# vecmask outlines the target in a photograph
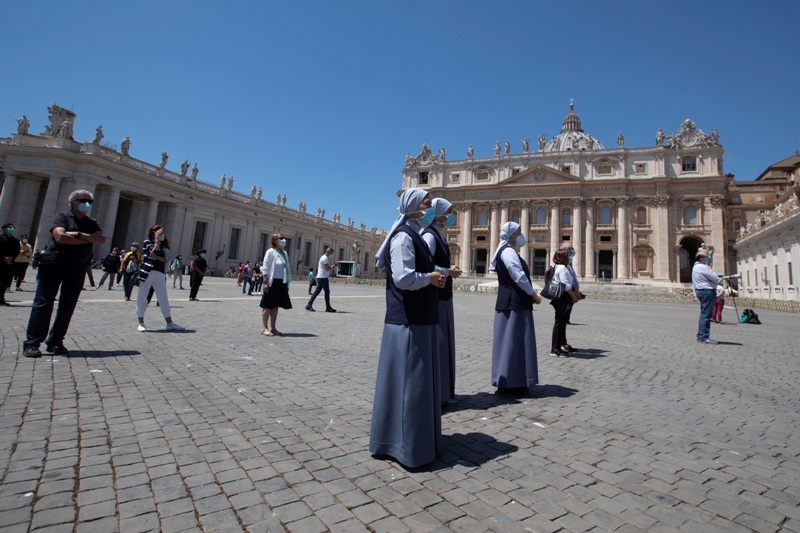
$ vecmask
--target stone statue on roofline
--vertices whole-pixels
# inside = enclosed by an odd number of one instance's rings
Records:
[[[523,153],[527,154],[529,151],[530,146],[528,138],[524,138],[523,137],[522,142]]]
[[[190,166],[190,163],[187,161],[189,160],[185,160],[181,163],[180,168],[181,172],[180,173],[181,175],[186,176]]]
[[[624,148],[624,136],[622,132],[620,132],[617,139],[617,143],[619,148]]]
[[[501,150],[501,146],[499,142],[496,142],[494,146],[494,155],[497,157],[499,157]]]
[[[510,153],[510,146],[511,146],[509,141],[506,141],[504,144],[504,155],[509,155]]]
[[[546,143],[546,139],[545,134],[540,134],[537,139],[538,143],[538,149],[540,152],[544,150]]]
[[[227,181],[227,177],[226,174],[223,174],[220,179],[219,188],[222,189],[225,187]]]
[[[260,187],[258,187],[256,196],[257,200],[261,200],[262,194],[262,188]]]
[[[93,144],[99,144],[100,142],[104,137],[103,131],[102,129],[102,125],[98,125],[96,129],[94,137],[91,142]]]
[[[194,180],[197,176],[199,172],[199,170],[197,166],[197,163],[195,163],[192,167],[190,178]]]
[[[659,128],[656,135],[656,146],[663,146],[665,135],[662,129],[660,128]]]
[[[231,191],[234,183],[234,177],[232,176],[228,178],[228,182],[227,189],[229,191]]]
[[[158,166],[158,167],[163,169],[166,165],[169,157],[166,151],[164,152],[163,152],[161,156],[161,160]]]
[[[250,193],[250,197],[253,198],[255,198],[257,190],[257,187],[254,185],[251,189]]]
[[[17,130],[17,134],[22,135],[27,135],[30,127],[30,123],[24,114],[21,118],[16,119],[18,125]]]
[[[123,140],[121,144],[121,151],[122,155],[128,156],[131,143],[130,137],[126,136]]]
[[[472,145],[468,145],[470,146],[467,149],[467,157],[471,159],[472,157],[473,159],[474,152],[474,148]]]

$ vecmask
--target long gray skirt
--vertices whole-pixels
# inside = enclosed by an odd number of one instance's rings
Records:
[[[439,339],[438,346],[441,402],[446,402],[454,399],[455,391],[455,382],[456,374],[455,369],[456,363],[453,300],[447,300],[439,301]]]
[[[528,310],[512,311],[496,311],[494,322],[494,332],[492,356],[492,385],[501,388],[517,388],[532,387],[538,384],[538,371],[536,343],[532,311]]]
[[[391,456],[406,467],[422,466],[435,460],[437,452],[441,449],[441,415],[439,373],[437,352],[438,340],[438,326],[415,326],[384,324],[376,382],[369,448],[371,453]]]

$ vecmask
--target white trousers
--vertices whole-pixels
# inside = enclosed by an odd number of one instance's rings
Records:
[[[170,308],[168,300],[168,293],[165,273],[155,271],[151,271],[147,279],[139,283],[137,296],[136,311],[137,317],[143,318],[147,307],[147,297],[151,287],[154,289],[156,297],[162,313],[165,319],[171,316]]]

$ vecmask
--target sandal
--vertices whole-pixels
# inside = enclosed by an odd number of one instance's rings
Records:
[[[261,334],[267,336],[274,336],[272,332],[265,329],[261,331]]]
[[[278,330],[274,328],[271,331],[271,333],[274,335],[281,336],[284,334]]]

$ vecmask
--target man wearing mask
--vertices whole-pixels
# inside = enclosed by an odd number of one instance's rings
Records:
[[[11,305],[5,301],[5,294],[12,284],[14,271],[14,262],[20,251],[20,242],[14,235],[15,229],[14,224],[8,223],[2,226],[2,234],[0,234],[0,305]]]
[[[42,356],[39,347],[42,342],[46,343],[47,351],[56,355],[66,355],[70,352],[63,346],[63,341],[85,280],[87,259],[92,255],[92,245],[105,243],[105,236],[95,220],[87,216],[94,201],[93,194],[85,190],[76,190],[69,194],[69,210],[56,214],[50,228],[51,236],[49,244],[40,255],[37,289],[32,306],[27,331],[27,337],[23,344],[23,355],[27,357],[37,357]],[[47,334],[56,296],[60,290],[59,304],[52,327]]]
[[[326,305],[326,312],[337,312],[330,304],[330,300],[329,277],[331,272],[339,263],[338,261],[331,266],[329,258],[334,252],[333,248],[327,247],[324,253],[320,258],[316,275],[317,287],[306,305],[305,309],[309,311],[315,311],[312,306],[319,293],[324,290],[324,297]]]
[[[14,267],[14,277],[16,284],[16,290],[21,292],[21,284],[24,280],[26,272],[30,263],[32,255],[32,248],[28,241],[28,235],[22,235],[20,239],[20,251],[15,260]]]
[[[190,264],[190,301],[198,301],[197,294],[207,268],[207,263],[206,259],[207,251],[204,249],[200,249]]]

